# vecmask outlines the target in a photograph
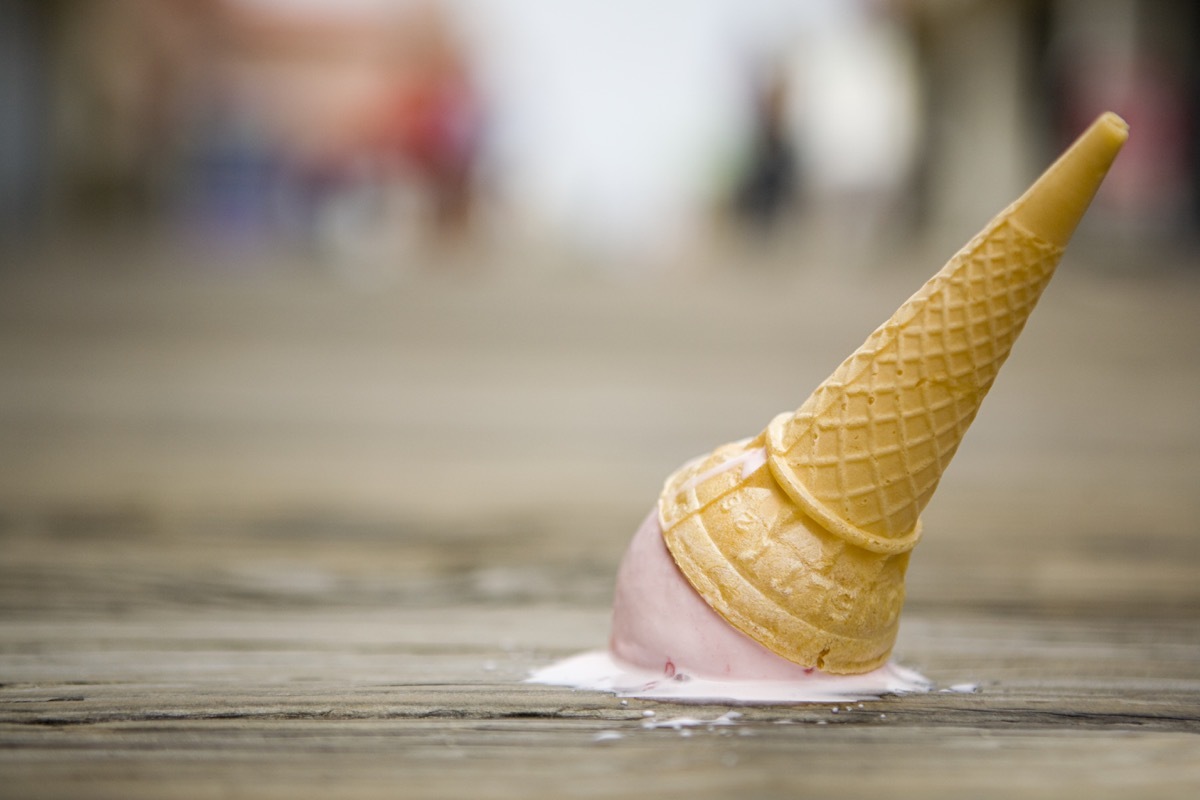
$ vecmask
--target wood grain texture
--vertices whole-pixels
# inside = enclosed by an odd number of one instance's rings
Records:
[[[535,286],[512,278],[468,285],[430,279],[370,295],[300,278],[205,282],[146,270],[103,281],[73,272],[4,275],[0,318],[0,797],[512,797],[567,796],[1193,797],[1200,788],[1200,424],[1193,420],[1200,383],[1200,287],[1193,277],[1092,275],[1068,257],[925,516],[927,535],[914,554],[897,655],[944,687],[975,682],[978,692],[941,692],[858,703],[741,708],[734,725],[646,729],[646,717],[716,719],[729,705],[677,706],[524,684],[529,670],[604,642],[615,562],[666,474],[686,457],[751,432],[821,379],[923,276],[918,269],[823,284],[805,276],[715,276],[639,289],[566,282]],[[823,298],[797,316],[794,296]]]

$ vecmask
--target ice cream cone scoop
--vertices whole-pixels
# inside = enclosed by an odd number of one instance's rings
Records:
[[[897,633],[909,553],[921,535],[920,516],[1059,261],[1067,243],[1128,134],[1126,123],[1110,112],[1101,116],[1017,201],[1001,212],[827,378],[795,412],[778,415],[758,437],[723,447],[682,467],[668,479],[658,502],[658,524],[666,547],[682,576],[715,613],[759,646],[791,663],[832,673],[862,673],[878,668],[889,659]],[[650,613],[670,615],[670,609],[636,609],[638,592],[619,585],[620,612],[614,619],[613,652],[652,652],[651,661],[671,648],[635,641],[622,620]]]

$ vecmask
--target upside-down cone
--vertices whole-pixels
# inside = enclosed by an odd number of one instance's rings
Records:
[[[667,481],[658,507],[667,548],[690,583],[724,619],[768,648],[794,662],[836,673],[865,672],[885,663],[894,644],[904,593],[903,580],[909,554],[920,535],[920,516],[1059,261],[1064,248],[1129,132],[1124,122],[1112,113],[1101,116],[1017,201],[999,214],[825,380],[796,412],[778,415],[756,439],[724,447],[680,470]]]

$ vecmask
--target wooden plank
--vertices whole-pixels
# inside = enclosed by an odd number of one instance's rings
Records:
[[[1200,382],[1200,291],[1192,278],[1146,282],[1096,276],[1070,278],[1051,311],[1040,311],[1001,383],[926,515],[927,536],[913,558],[898,657],[945,686],[976,682],[978,693],[944,692],[855,703],[741,708],[732,725],[645,729],[646,717],[718,719],[730,706],[651,703],[521,683],[531,669],[604,643],[615,563],[664,475],[679,460],[779,408],[777,398],[833,366],[815,353],[860,339],[901,281],[831,288],[834,299],[866,298],[845,320],[826,303],[766,334],[747,325],[712,331],[694,321],[736,307],[783,320],[791,303],[755,280],[700,283],[690,298],[664,305],[669,286],[629,300],[610,287],[415,287],[418,291],[326,298],[329,289],[290,282],[233,288],[137,278],[66,294],[50,281],[9,278],[0,295],[0,796],[10,797],[428,797],[633,796],[1192,797],[1200,787],[1200,496],[1200,427],[1192,419]],[[713,364],[733,365],[762,384],[710,386]],[[785,377],[771,366],[783,357],[812,362]],[[802,352],[775,335],[786,326],[798,332]]]
[[[1035,798],[1083,785],[1098,795],[1169,793],[1196,781],[1200,726],[1200,623],[1192,617],[1116,618],[942,608],[907,615],[899,649],[903,659],[945,685],[978,681],[978,694],[938,693],[854,704],[748,708],[733,727],[643,730],[643,712],[715,720],[728,706],[675,706],[522,684],[527,671],[559,656],[603,643],[607,625],[607,606],[593,601],[575,605],[507,599],[446,605],[451,586],[425,604],[361,590],[341,605],[331,600],[340,580],[297,580],[298,564],[317,570],[325,550],[281,535],[275,545],[289,554],[290,566],[264,582],[265,568],[226,571],[218,581],[197,573],[190,540],[154,547],[150,566],[130,567],[122,552],[105,556],[104,540],[75,546],[79,567],[59,571],[60,599],[45,608],[6,615],[0,626],[4,686],[0,688],[0,770],[19,796],[251,796],[382,795],[402,787],[412,795],[515,797],[531,791],[613,797],[629,792],[693,791],[699,796],[727,795],[740,780],[759,792],[874,790],[941,796],[996,787]],[[125,565],[125,578],[99,590],[84,578],[89,568],[107,576],[106,558]],[[105,595],[121,604],[96,606]],[[246,557],[231,547],[227,561]]]

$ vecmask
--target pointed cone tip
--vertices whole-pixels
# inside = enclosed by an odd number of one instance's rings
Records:
[[[1107,112],[1100,116],[1034,184],[1015,205],[1011,218],[1033,233],[1061,247],[1065,247],[1129,134],[1128,124],[1115,113]]]

